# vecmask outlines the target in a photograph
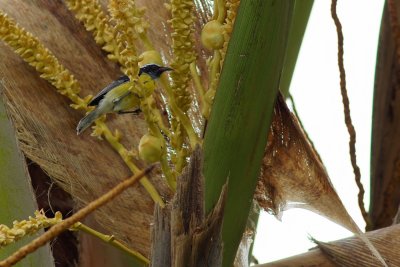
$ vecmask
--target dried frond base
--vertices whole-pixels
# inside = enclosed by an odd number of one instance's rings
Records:
[[[203,158],[201,150],[198,145],[191,158],[189,165],[184,170],[183,174],[178,180],[178,185],[177,192],[171,204],[162,210],[157,206],[155,209],[155,222],[152,231],[152,243],[151,262],[153,267],[172,266],[221,266],[222,262],[222,240],[221,233],[225,199],[227,185],[223,187],[219,201],[211,212],[205,217],[204,204],[204,179],[201,172]]]

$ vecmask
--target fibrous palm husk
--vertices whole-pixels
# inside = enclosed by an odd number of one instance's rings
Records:
[[[281,94],[277,99],[274,111],[274,115],[269,134],[261,171],[261,175],[255,197],[259,200],[260,205],[266,210],[276,215],[280,218],[284,210],[291,208],[302,208],[310,210],[327,218],[343,226],[358,236],[370,250],[379,262],[384,266],[386,266],[383,259],[359,228],[348,213],[336,192],[332,184],[319,156],[308,140],[295,116],[289,110]]]
[[[275,105],[273,120],[271,126],[261,172],[260,180],[257,188],[256,197],[263,208],[269,212],[275,214],[279,219],[282,215],[282,212],[290,208],[304,208],[322,215],[354,232],[358,231],[356,226],[344,207],[340,199],[332,185],[320,158],[315,150],[308,140],[296,118],[289,110],[282,96],[279,96]]]
[[[90,137],[90,130],[77,137],[75,130],[78,121],[84,114],[69,107],[70,101],[56,92],[52,86],[40,78],[37,73],[17,56],[4,43],[0,42],[1,59],[0,68],[0,75],[4,82],[5,92],[8,99],[8,109],[18,132],[18,138],[25,155],[40,165],[42,169],[64,189],[72,195],[78,206],[82,205],[102,194],[123,179],[131,175],[129,170],[118,155],[106,142]],[[95,43],[92,36],[75,18],[62,1],[34,0],[36,1],[4,1],[0,3],[0,8],[27,30],[35,35],[59,59],[60,63],[72,72],[80,83],[82,90],[80,95],[96,94],[99,90],[122,74],[117,65],[107,60],[106,55]],[[153,201],[142,187],[137,186],[126,191],[115,201],[95,213],[97,220],[111,234],[129,244],[129,246],[145,254],[149,253],[150,243],[150,226],[153,214]],[[163,1],[136,1],[138,6],[149,6],[148,20],[151,25],[149,35],[168,62],[171,56],[167,23],[169,12],[163,7]],[[147,130],[147,126],[142,116],[112,116],[108,117],[110,129],[120,129],[123,136],[121,141],[128,149],[137,147],[140,139]],[[159,174],[150,179],[162,197],[168,200],[172,194]],[[195,109],[192,114],[196,122],[200,121]],[[144,166],[136,157],[136,163],[140,166]]]

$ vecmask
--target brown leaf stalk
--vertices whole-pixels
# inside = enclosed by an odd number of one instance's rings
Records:
[[[155,165],[151,165],[143,171],[123,181],[106,193],[90,203],[70,217],[52,227],[45,233],[28,244],[22,247],[17,251],[13,254],[4,260],[0,262],[0,267],[6,267],[11,266],[18,262],[31,253],[35,251],[39,248],[64,231],[67,230],[79,221],[81,221],[88,215],[100,207],[106,204],[112,200],[128,188],[133,185],[138,181],[144,176],[148,174],[154,169]]]
[[[363,217],[366,223],[367,230],[371,224],[369,216],[365,208],[363,199],[365,191],[363,186],[361,182],[361,173],[356,161],[356,134],[355,129],[353,125],[351,117],[350,112],[349,100],[346,87],[346,76],[344,67],[343,54],[344,56],[343,42],[344,38],[343,37],[342,26],[337,14],[337,0],[332,0],[331,5],[331,14],[335,24],[337,32],[338,40],[338,63],[340,75],[340,84],[342,99],[344,110],[345,122],[350,138],[349,144],[350,152],[351,162],[355,176],[355,180],[357,185],[359,189],[358,199],[358,203]]]

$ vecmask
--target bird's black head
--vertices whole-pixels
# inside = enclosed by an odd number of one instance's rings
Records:
[[[172,69],[168,67],[163,67],[156,64],[151,63],[151,64],[144,65],[144,66],[140,68],[139,75],[139,76],[143,73],[145,73],[151,76],[152,79],[156,79],[160,77],[163,72],[167,71],[171,71]]]

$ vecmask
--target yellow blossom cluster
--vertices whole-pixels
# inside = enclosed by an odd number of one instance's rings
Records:
[[[143,16],[146,10],[144,7],[138,8],[135,5],[134,1],[122,0],[111,0],[109,8],[111,14],[113,18],[117,20],[118,24],[119,25],[115,25],[118,31],[121,29],[127,33],[127,38],[137,39],[139,35],[145,33],[149,25],[147,21],[143,20]]]
[[[146,8],[136,8],[134,1],[120,0],[111,0],[109,4],[109,10],[112,17],[112,20],[115,24],[116,40],[121,56],[121,60],[122,70],[128,75],[131,80],[136,80],[138,72],[138,65],[139,59],[137,55],[135,44],[136,40],[139,38],[140,34],[144,34],[148,27],[148,23],[142,19]]]
[[[101,45],[104,50],[109,53],[108,56],[109,59],[115,61],[120,61],[120,55],[116,41],[114,37],[115,37],[114,29],[108,24],[109,18],[103,11],[101,6],[99,2],[95,0],[66,0],[66,5],[70,10],[74,11],[76,18],[83,23],[87,31],[91,31],[97,44]]]
[[[222,51],[221,50],[222,56],[221,67],[226,54],[227,48],[231,34],[233,30],[233,27],[237,13],[238,8],[240,3],[240,0],[228,0],[226,3],[227,14],[226,15],[224,26],[224,43]]]
[[[58,92],[70,98],[74,104],[70,105],[76,109],[87,109],[87,103],[91,98],[93,96],[88,96],[84,99],[82,99],[77,95],[80,91],[80,87],[77,81],[71,73],[60,64],[55,56],[36,38],[22,28],[16,25],[16,23],[0,10],[0,39],[7,43],[21,58],[36,69],[40,73],[40,77],[46,80],[56,88]]]
[[[202,30],[201,39],[204,46],[208,49],[213,51],[213,56],[209,59],[207,63],[209,67],[209,84],[208,89],[205,93],[198,82],[195,83],[198,91],[203,92],[202,99],[202,113],[205,118],[208,118],[210,114],[220,75],[220,74],[231,34],[233,30],[233,25],[235,20],[238,7],[240,3],[240,0],[230,0],[226,1],[220,0],[216,0],[213,19],[204,26]],[[196,73],[192,69],[192,74],[196,82]]]
[[[178,107],[185,112],[189,109],[191,102],[191,95],[188,90],[188,86],[190,81],[190,64],[196,60],[196,54],[194,49],[195,45],[194,40],[194,4],[192,0],[172,0],[170,6],[172,18],[169,22],[171,24],[173,31],[171,34],[172,40],[172,46],[174,57],[171,67],[175,70],[170,74],[173,81],[173,91]]]
[[[47,218],[45,215],[43,210],[37,210],[34,217],[29,216],[29,220],[15,221],[14,220],[12,228],[7,227],[6,225],[0,224],[0,248],[4,247],[21,239],[26,236],[35,234],[42,229],[47,228],[56,224],[62,221],[62,215],[60,212],[56,212],[54,218]]]

